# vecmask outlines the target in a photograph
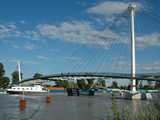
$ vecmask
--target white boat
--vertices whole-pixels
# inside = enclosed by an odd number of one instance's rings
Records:
[[[7,89],[6,90],[7,93],[10,94],[26,94],[24,95],[28,94],[32,94],[30,95],[35,94],[41,94],[46,93],[49,91],[47,89],[40,85],[34,85],[24,86],[20,84],[16,86],[12,86],[11,88]],[[19,82],[23,81],[21,79],[21,71],[20,66],[20,62],[19,60],[17,65],[19,66],[17,66],[18,68]],[[12,80],[11,83],[12,85]]]
[[[46,93],[49,91],[47,89],[40,85],[36,85],[32,86],[15,86],[8,89],[5,91],[9,94],[41,94]]]

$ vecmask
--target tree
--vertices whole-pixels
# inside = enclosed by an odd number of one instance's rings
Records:
[[[1,86],[3,89],[8,87],[9,83],[10,83],[10,79],[7,77],[3,77],[3,81],[2,79],[3,84],[0,84],[3,86]]]
[[[8,87],[9,83],[9,81],[10,81],[8,77],[4,77],[5,73],[5,71],[4,67],[2,63],[0,63],[0,88],[4,88],[3,89]]]
[[[87,79],[88,84],[87,87],[90,88],[94,83],[95,82],[91,79]]]
[[[127,90],[131,90],[131,85],[130,83],[127,87]]]
[[[39,73],[35,73],[33,76],[33,78],[38,78],[43,76],[43,74]]]
[[[139,88],[142,89],[143,87],[142,81],[140,81],[139,84]]]
[[[4,67],[2,63],[0,63],[0,76],[4,76],[5,72]]]
[[[12,75],[12,84],[18,84],[19,82],[19,72],[17,70],[13,72]],[[22,80],[22,75],[23,75],[21,72],[21,78]]]
[[[158,81],[156,81],[155,86],[156,89],[160,89],[160,82]]]
[[[99,82],[102,87],[106,87],[106,85],[105,80],[99,80]]]
[[[2,79],[5,73],[4,67],[2,63],[0,63],[0,79]]]
[[[150,88],[151,90],[153,82],[151,81],[147,81],[149,89]]]
[[[57,87],[61,87],[68,88],[69,86],[69,85],[68,81],[64,80],[58,80],[57,82],[56,80]]]
[[[63,82],[63,86],[64,88],[68,88],[69,84],[68,81],[64,80]]]
[[[87,87],[85,80],[81,79],[83,80],[79,80],[78,79],[77,84],[80,89],[83,89]]]
[[[113,81],[111,87],[114,88],[118,88],[118,83],[115,81]]]

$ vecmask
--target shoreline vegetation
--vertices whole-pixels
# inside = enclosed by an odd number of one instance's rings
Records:
[[[124,105],[120,108],[119,108],[117,104],[118,104],[117,101],[113,95],[112,99],[112,103],[111,107],[107,109],[107,120],[160,120],[160,102],[157,98],[157,100],[146,101],[148,102],[143,106],[142,107],[135,110],[134,111],[134,107],[132,112],[131,109],[128,108],[132,106]],[[137,100],[133,100],[133,101],[136,105],[138,101]]]

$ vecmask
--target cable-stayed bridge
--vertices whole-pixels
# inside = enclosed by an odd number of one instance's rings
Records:
[[[20,82],[21,83],[23,83],[35,80],[45,80],[43,81],[48,80],[52,81],[59,80],[74,80],[89,79],[93,79],[91,80],[98,79],[111,79],[109,78],[114,79],[131,79],[131,74],[119,73],[61,73],[59,74],[45,75],[40,77],[32,78],[25,79]],[[154,74],[150,73],[148,74],[139,74],[133,79],[140,80],[155,81],[159,81],[160,83],[160,74]]]
[[[126,74],[122,71],[124,73],[118,73],[120,72],[115,73],[105,72],[97,72],[99,71],[93,72],[77,72],[63,73],[57,74],[45,75],[41,77],[33,78],[29,78],[22,81],[19,83],[22,83],[38,79],[45,80],[68,80],[73,79],[71,80],[88,79],[107,79],[111,78],[116,79],[127,79],[131,80],[132,84],[132,91],[133,93],[136,92],[136,81],[140,80],[155,81],[160,81],[160,76],[157,72],[157,74],[153,73],[147,74],[137,74],[136,71],[136,56],[135,33],[135,19],[134,21],[135,14],[135,10],[136,6],[134,5],[130,5],[128,8],[128,10],[130,14],[130,21],[131,31],[130,29],[131,35],[130,33],[131,40],[130,44],[131,44],[128,51],[132,53],[128,55],[132,57],[130,57],[130,63],[128,64],[124,63],[124,61],[120,62],[118,60],[115,62],[122,64],[122,62],[125,66],[125,68],[129,68],[130,74]],[[83,66],[84,65],[84,68],[89,68],[88,66],[97,59],[102,59],[99,66],[100,70],[102,67],[104,63],[105,65],[106,59],[105,61],[106,55],[105,51],[103,51],[103,56],[99,56],[96,58],[91,58],[91,60],[90,61],[89,55],[84,58],[88,59],[86,63],[88,64],[79,64],[80,65],[75,64],[75,68],[74,66],[73,69],[79,69],[79,66]],[[108,54],[108,58],[112,58],[113,57],[112,54]],[[78,54],[77,49],[78,51],[77,47],[75,51],[73,54]],[[113,45],[112,47],[116,44],[111,43],[108,45]],[[120,46],[119,49],[117,47],[116,50],[119,50],[120,53]],[[109,41],[111,42],[115,41],[113,40]],[[79,62],[83,62],[83,59],[82,61]],[[88,53],[91,54],[93,53]],[[143,40],[142,42],[144,42]],[[125,51],[127,51],[126,49]],[[112,60],[111,62],[113,62]],[[155,65],[157,65],[156,63]],[[122,69],[124,69],[123,67]],[[72,55],[71,56],[72,58]]]

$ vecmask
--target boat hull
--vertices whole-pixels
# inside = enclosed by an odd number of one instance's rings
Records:
[[[7,91],[8,94],[18,94],[31,95],[41,95],[49,93],[47,91],[37,92],[39,91],[32,92],[34,91]]]

